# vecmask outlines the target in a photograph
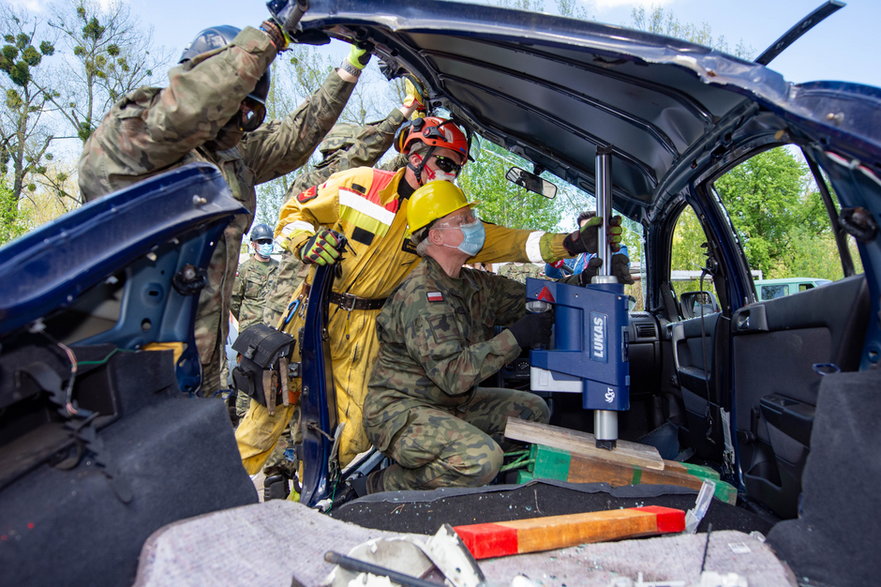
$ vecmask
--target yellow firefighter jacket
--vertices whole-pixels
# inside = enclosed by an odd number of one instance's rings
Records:
[[[326,227],[346,235],[350,246],[340,262],[341,274],[333,282],[333,292],[374,300],[386,298],[420,261],[406,231],[408,199],[398,195],[398,187],[403,180],[405,168],[396,173],[370,168],[358,168],[334,174],[322,185],[313,187],[290,199],[281,210],[276,232],[290,239],[290,249],[298,255],[300,248],[319,227]],[[379,348],[374,324],[380,308],[347,311],[334,303],[329,303],[328,326],[336,400],[337,421],[345,424],[340,441],[339,462],[343,465],[370,446],[363,427],[362,411],[367,385]],[[468,262],[546,262],[569,256],[562,244],[565,235],[507,228],[486,223],[486,242],[480,253]],[[292,414],[293,408],[277,409],[273,416],[261,405],[252,401],[249,412],[239,425],[236,436],[245,468],[252,474],[258,471],[268,457]],[[293,297],[301,300],[296,313],[282,329],[296,336],[304,323],[308,288],[314,273],[313,269]],[[299,390],[301,381],[297,379],[290,381],[291,389]],[[299,354],[300,345],[296,344],[295,355]]]

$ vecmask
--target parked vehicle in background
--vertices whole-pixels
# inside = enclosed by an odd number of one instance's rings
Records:
[[[819,278],[799,277],[793,277],[791,278],[783,278],[760,280],[754,282],[757,297],[759,301],[774,299],[801,292],[810,290],[833,281]]]

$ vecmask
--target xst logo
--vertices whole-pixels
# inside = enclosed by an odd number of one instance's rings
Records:
[[[590,324],[591,332],[591,345],[590,350],[592,360],[607,361],[607,315],[600,313],[592,312]]]
[[[610,404],[614,402],[616,395],[615,391],[612,387],[607,387],[607,391],[604,395],[605,402]]]

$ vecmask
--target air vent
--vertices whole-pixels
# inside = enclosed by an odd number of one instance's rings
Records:
[[[655,325],[652,323],[637,323],[635,325],[637,338],[656,338],[657,335]]]

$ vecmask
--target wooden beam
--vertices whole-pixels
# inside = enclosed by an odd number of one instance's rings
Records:
[[[453,528],[476,559],[480,559],[556,549],[587,543],[680,532],[685,528],[685,511],[658,506],[642,507],[533,518],[503,522],[458,526]]]
[[[530,450],[530,463],[528,472],[522,470],[518,476],[518,482],[522,483],[534,479],[555,479],[575,483],[607,483],[613,487],[643,484],[659,484],[679,486],[699,490],[705,478],[715,482],[715,498],[725,503],[736,504],[737,490],[730,484],[720,480],[719,473],[708,467],[665,460],[665,468],[662,472],[624,463],[613,463],[579,455],[574,455],[562,450],[541,445],[533,444]]]
[[[623,463],[653,470],[664,470],[665,464],[656,447],[622,440],[618,440],[616,448],[612,450],[596,448],[594,434],[508,417],[505,436],[514,440],[535,444],[539,444],[563,450],[573,454],[613,463]]]

